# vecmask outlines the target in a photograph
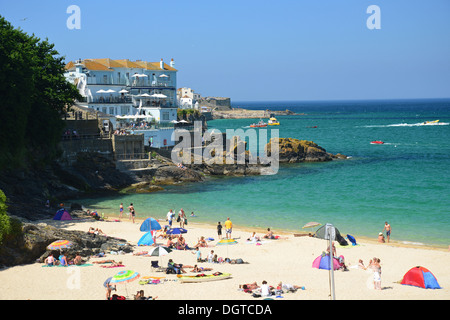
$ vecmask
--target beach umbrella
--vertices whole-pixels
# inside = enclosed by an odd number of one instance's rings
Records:
[[[159,258],[161,266],[162,264],[161,257],[166,255],[170,253],[173,250],[169,248],[164,246],[158,246],[154,248],[147,254],[150,256],[160,257]]]
[[[321,226],[321,224],[317,222],[309,222],[303,226],[302,229],[315,227],[317,226]]]
[[[140,277],[140,274],[134,271],[130,270],[123,270],[118,273],[111,278],[110,283],[114,283],[119,284],[132,282]]]
[[[141,97],[151,97],[148,93],[144,93],[139,96]]]
[[[110,89],[109,89],[104,92],[106,93],[114,93],[117,91]]]
[[[216,243],[218,244],[215,245],[233,245],[239,243],[236,240],[232,239],[223,239]]]
[[[104,90],[102,89],[97,91],[95,92],[97,93],[108,93]]]
[[[227,257],[228,255],[228,246],[230,245],[234,245],[238,243],[236,240],[232,239],[223,239],[219,241],[216,245],[222,246],[226,246],[227,250]]]
[[[72,247],[73,245],[73,243],[67,240],[57,240],[48,245],[47,248],[49,250],[59,250]]]
[[[188,123],[188,121],[187,121],[183,119],[184,120],[180,120],[179,123]]]
[[[316,231],[316,237],[320,239],[328,240],[329,242],[329,257],[328,261],[329,265],[329,274],[330,292],[332,300],[335,300],[335,292],[334,273],[334,269],[335,268],[331,267],[331,263],[334,263],[334,259],[330,259],[333,257],[333,251],[332,249],[333,241],[337,239],[337,234],[339,234],[339,230],[329,223],[326,223],[325,225],[320,228]]]
[[[167,234],[173,235],[174,234],[182,234],[187,233],[187,230],[183,228],[173,228],[169,229],[166,233]]]
[[[103,285],[106,289],[107,286],[110,282],[112,278],[113,277],[110,277],[106,279]]]
[[[128,91],[124,89],[123,89],[118,92],[120,93],[127,93],[130,91]]]
[[[128,293],[126,285],[126,283],[131,282],[139,278],[140,274],[131,270],[123,270],[125,271],[120,271],[120,272],[113,276],[109,282],[111,284],[125,284],[126,294],[128,299]]]
[[[140,227],[140,231],[145,232],[149,232],[153,230],[160,230],[162,229],[160,224],[156,219],[149,217],[143,221]]]
[[[151,250],[148,254],[150,256],[155,256],[160,257],[168,254],[173,250],[169,248],[164,246],[157,246]]]

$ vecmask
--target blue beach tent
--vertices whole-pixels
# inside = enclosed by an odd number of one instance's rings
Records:
[[[60,208],[56,213],[53,219],[54,220],[72,220],[72,218],[68,211],[63,208]]]
[[[401,284],[420,287],[426,289],[441,289],[436,278],[431,271],[425,268],[420,266],[415,267],[410,269],[404,276],[402,280]]]
[[[138,242],[138,246],[149,246],[154,244],[153,236],[151,231],[146,233],[140,238],[140,240]]]

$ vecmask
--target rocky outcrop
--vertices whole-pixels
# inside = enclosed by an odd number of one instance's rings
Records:
[[[103,194],[116,192],[122,188],[136,182],[131,176],[116,170],[114,162],[99,154],[80,153],[76,162],[71,166],[63,166],[55,162],[42,168],[34,168],[26,170],[14,170],[0,172],[0,189],[7,195],[8,214],[25,218],[29,220],[39,220],[53,217],[59,204],[66,199],[75,199],[87,195]],[[47,208],[45,204],[48,199],[52,207]]]
[[[265,149],[268,156],[275,156],[272,152],[272,143],[277,142],[277,141],[273,139],[278,139],[278,151],[279,162],[282,163],[313,162],[321,162],[330,161],[336,158],[344,159],[347,157],[339,154],[337,155],[330,154],[323,148],[319,146],[315,143],[311,141],[294,139],[295,138],[272,138],[266,146]]]
[[[133,251],[134,246],[126,242],[126,240],[99,235],[90,234],[82,231],[72,231],[66,230],[43,223],[34,224],[24,223],[22,226],[22,232],[5,240],[0,249],[0,266],[10,266],[33,263],[37,261],[42,262],[52,251],[48,250],[47,246],[54,241],[63,239],[70,241],[74,244],[71,248],[63,250],[65,254],[69,259],[73,259],[78,252],[85,260],[92,255],[102,252],[106,253],[110,253],[111,251],[129,253]],[[54,256],[59,257],[59,250],[53,252]],[[77,214],[72,211],[72,217],[76,218]],[[66,222],[62,221],[60,223],[64,224]],[[73,220],[68,222],[73,223]]]
[[[268,118],[272,113],[276,116],[283,115],[294,115],[295,113],[287,109],[283,111],[259,110],[251,110],[245,109],[235,108],[231,110],[213,110],[212,115],[213,119],[253,119]]]

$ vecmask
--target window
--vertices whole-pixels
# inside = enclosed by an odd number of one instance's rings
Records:
[[[164,120],[168,121],[169,119],[169,113],[168,111],[164,111],[163,113],[162,111],[162,120]]]
[[[103,78],[103,83],[106,84],[107,84],[107,75],[104,75]]]

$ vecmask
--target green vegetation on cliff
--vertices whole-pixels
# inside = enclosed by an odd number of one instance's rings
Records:
[[[64,79],[64,58],[59,56],[53,45],[46,40],[42,41],[33,35],[28,35],[20,29],[16,29],[0,15],[0,110],[1,117],[0,142],[0,171],[5,168],[14,168],[23,167],[29,164],[43,164],[57,156],[57,144],[61,138],[62,131],[64,127],[62,116],[68,106],[70,107],[75,99],[80,98],[77,88]]]

